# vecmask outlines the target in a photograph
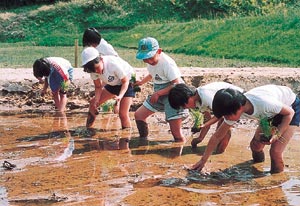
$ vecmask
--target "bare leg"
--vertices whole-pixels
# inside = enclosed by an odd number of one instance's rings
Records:
[[[120,103],[119,116],[119,117],[121,121],[122,128],[130,128],[131,126],[131,124],[129,114],[129,110],[132,103],[132,97],[123,97]]]
[[[277,173],[284,171],[284,166],[283,153],[287,145],[292,137],[294,133],[295,127],[293,126],[289,126],[289,127],[282,135],[279,139],[272,144],[271,145],[270,153],[271,163],[271,171],[270,171],[272,174]]]
[[[259,133],[260,135],[261,131],[259,127],[256,130],[255,134],[250,143],[250,147],[252,151],[253,162],[255,163],[264,162],[265,158],[264,152],[263,150],[265,145],[261,143]]]
[[[96,116],[98,113],[97,108],[98,106],[102,104],[106,101],[113,98],[114,96],[113,94],[109,92],[105,89],[103,89],[101,94],[99,102],[97,104],[96,103],[97,107],[94,107],[95,103],[95,97],[93,97],[90,101],[89,110],[87,119],[86,123],[86,127],[92,127],[95,121],[96,117]]]
[[[147,138],[148,134],[148,125],[146,121],[149,116],[155,113],[149,110],[145,107],[143,105],[137,109],[134,115],[135,117],[136,124],[139,132],[140,138]]]
[[[52,92],[53,97],[55,104],[56,107],[58,111],[63,112],[66,110],[67,98],[66,94],[59,93],[59,91],[55,92]]]
[[[229,143],[231,136],[231,130],[228,130],[224,137],[217,146],[216,153],[219,154],[223,153],[226,149]]]
[[[182,127],[181,129],[182,124],[182,120],[181,118],[179,119],[169,120],[170,129],[175,141],[178,142],[185,142],[186,140],[187,139],[183,136],[182,131]]]
[[[220,154],[224,152],[226,149],[229,143],[231,136],[231,130],[228,130],[224,137],[219,143],[217,146],[216,153]],[[218,129],[219,127],[222,123],[224,120],[223,118],[219,120],[217,126]]]

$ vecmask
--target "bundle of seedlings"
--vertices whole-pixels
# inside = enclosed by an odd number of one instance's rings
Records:
[[[197,109],[189,109],[191,115],[193,119],[194,124],[193,125],[191,129],[192,134],[196,134],[194,133],[200,132],[201,128],[201,126],[204,122],[204,117],[203,113],[202,113]]]
[[[259,120],[259,125],[261,129],[262,133],[260,135],[260,141],[265,142],[269,142],[273,134],[274,129],[276,129],[276,128],[272,126],[272,124],[271,120],[270,120],[266,117],[260,117]]]
[[[61,88],[60,92],[64,94],[66,94],[69,88],[69,82],[67,81],[62,81],[61,84]]]
[[[134,74],[136,73],[132,74],[130,82],[131,83],[135,86],[132,87],[134,87],[134,91],[137,92],[141,92],[141,90],[140,86],[134,85],[136,82],[136,74]]]
[[[110,112],[114,111],[114,108],[117,103],[117,101],[112,99],[108,100],[104,103],[101,105],[100,111],[103,112]]]

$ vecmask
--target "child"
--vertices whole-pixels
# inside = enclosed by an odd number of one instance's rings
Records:
[[[114,49],[106,40],[102,38],[99,32],[94,28],[87,28],[84,32],[82,40],[83,46],[83,47],[87,47],[91,46],[97,49],[100,55],[109,55],[118,56],[118,54]]]
[[[110,99],[116,99],[116,104],[120,106],[120,110],[118,111],[121,122],[122,129],[129,128],[131,127],[131,124],[129,116],[129,110],[132,103],[132,100],[135,95],[132,85],[129,83],[132,75],[134,72],[133,68],[125,61],[119,57],[110,55],[106,56],[99,56],[99,52],[93,47],[88,47],[83,50],[82,55],[82,65],[85,72],[90,73],[91,78],[94,82],[95,88],[95,97],[91,99],[89,109],[88,116],[86,124],[87,127],[92,127],[96,117],[97,113],[97,107],[103,103]]]
[[[178,84],[173,87],[170,91],[168,97],[171,106],[175,109],[186,108],[186,109],[193,108],[197,108],[202,112],[204,116],[205,124],[201,126],[200,134],[199,134],[198,138],[194,138],[191,143],[192,147],[196,148],[198,143],[202,142],[202,141],[209,130],[212,123],[218,122],[217,128],[223,122],[223,118],[218,119],[211,116],[213,98],[216,92],[221,89],[226,88],[231,88],[236,89],[242,92],[244,90],[240,88],[229,83],[223,82],[215,82],[199,87],[196,89],[193,87],[189,87],[184,84]],[[218,153],[223,153],[227,146],[231,137],[231,132],[229,129],[224,138],[218,145],[216,151]]]
[[[264,162],[264,154],[263,149],[266,144],[271,146],[269,151],[271,160],[271,173],[281,173],[284,169],[283,152],[289,141],[293,137],[295,126],[299,126],[300,104],[300,100],[292,90],[286,86],[270,85],[265,85],[252,89],[244,94],[231,88],[219,90],[216,94],[213,101],[213,112],[216,117],[219,118],[223,116],[225,119],[221,126],[218,129],[212,136],[200,161],[195,164],[192,168],[201,171],[216,145],[224,138],[224,135],[235,122],[241,118],[268,118],[276,130],[271,137],[269,141],[263,140],[259,137],[262,130],[260,126],[258,126],[250,145],[252,152],[253,162]]]
[[[36,78],[41,82],[39,83],[44,83],[44,87],[41,94],[42,96],[46,93],[48,86],[50,86],[55,104],[57,110],[62,112],[66,110],[67,99],[66,90],[68,86],[73,79],[73,68],[70,62],[64,58],[58,57],[49,57],[47,58],[41,58],[36,60],[33,65],[33,73]],[[45,77],[45,82],[43,78],[43,77]]]
[[[93,28],[87,28],[84,32],[82,40],[83,46],[84,47],[92,47],[96,48],[101,56],[108,55],[118,56],[118,54],[114,49],[112,45],[108,43],[105,39],[102,38],[101,35],[98,30],[92,27]],[[114,113],[118,113],[119,108],[118,106],[120,105],[114,105]]]
[[[168,100],[168,94],[173,85],[184,81],[181,78],[181,73],[174,60],[164,53],[160,47],[157,40],[151,37],[147,37],[140,40],[138,46],[138,51],[136,55],[136,58],[144,61],[147,65],[148,75],[144,77],[141,81],[138,81],[134,84],[139,86],[144,84],[151,80],[153,81],[154,93],[146,99],[141,107],[139,107],[135,113],[135,119],[139,134],[141,138],[147,138],[148,134],[148,129],[147,118],[156,112],[165,112],[166,118],[170,126],[170,130],[176,142],[184,142],[185,138],[182,133],[181,127],[182,119],[188,116],[188,110],[176,110],[171,107]]]

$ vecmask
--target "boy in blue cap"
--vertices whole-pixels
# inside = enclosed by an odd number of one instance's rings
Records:
[[[169,124],[171,132],[176,142],[185,142],[186,140],[182,133],[181,124],[182,124],[182,120],[188,116],[188,110],[184,110],[180,109],[177,110],[171,107],[168,100],[168,94],[170,90],[174,85],[179,83],[183,83],[183,79],[181,77],[181,73],[174,60],[167,55],[162,50],[159,46],[158,41],[154,38],[148,37],[140,40],[138,46],[138,51],[136,55],[136,58],[144,61],[147,65],[147,69],[149,74],[141,80],[134,84],[139,86],[144,84],[151,80],[153,81],[154,94],[148,96],[141,107],[139,107],[135,113],[135,119],[137,127],[139,132],[140,138],[147,138],[149,133],[148,129],[147,118],[156,112],[165,112],[166,118]]]

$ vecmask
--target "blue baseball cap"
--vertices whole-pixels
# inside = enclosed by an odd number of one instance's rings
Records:
[[[136,58],[141,60],[150,58],[154,56],[159,48],[159,46],[158,42],[155,38],[149,37],[148,37],[140,40],[138,44],[138,51],[136,55]]]

